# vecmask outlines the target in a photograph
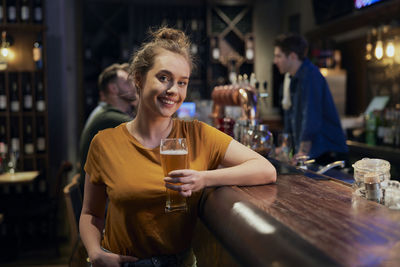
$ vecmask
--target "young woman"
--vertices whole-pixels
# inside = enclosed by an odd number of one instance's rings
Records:
[[[249,185],[266,184],[276,181],[276,172],[273,166],[263,157],[207,124],[198,121],[186,122],[171,118],[185,99],[192,67],[192,59],[189,51],[190,43],[182,31],[169,28],[162,28],[152,34],[152,40],[144,44],[139,51],[135,53],[130,69],[139,93],[140,100],[136,118],[130,122],[99,132],[92,141],[85,166],[86,176],[84,200],[80,223],[80,234],[93,266],[137,266],[140,262],[141,266],[158,266],[159,262],[164,266],[197,266],[190,246],[197,217],[197,203],[204,188],[225,185]],[[171,171],[165,178],[160,162],[160,140],[167,137],[171,138],[178,137],[187,139],[189,154],[189,169]],[[164,213],[166,187],[177,191],[188,200],[188,212]],[[104,216],[107,197],[109,201],[106,222]],[[225,168],[218,168],[219,164]],[[104,225],[105,230],[102,238]]]

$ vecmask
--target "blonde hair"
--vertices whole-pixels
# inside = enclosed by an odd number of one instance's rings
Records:
[[[193,65],[193,57],[190,51],[190,41],[186,35],[183,31],[163,26],[155,31],[150,31],[150,35],[151,39],[147,42],[142,44],[139,50],[134,53],[130,66],[129,74],[133,77],[135,81],[141,81],[147,74],[149,70],[153,67],[155,58],[161,50],[159,49],[164,49],[178,54],[184,57],[187,61],[192,71]]]

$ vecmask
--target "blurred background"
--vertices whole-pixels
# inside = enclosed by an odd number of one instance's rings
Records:
[[[38,247],[54,248],[69,241],[69,232],[62,202],[59,197],[61,185],[58,178],[64,160],[73,164],[65,169],[73,169],[62,182],[63,186],[77,170],[80,134],[87,118],[98,102],[97,78],[101,71],[110,64],[129,62],[133,53],[146,38],[149,29],[164,24],[181,29],[190,35],[192,42],[191,50],[197,59],[197,66],[190,80],[187,101],[197,103],[196,117],[207,120],[211,105],[211,95],[215,86],[229,84],[231,74],[255,74],[257,80],[268,85],[259,89],[270,94],[258,102],[261,119],[275,126],[278,131],[281,124],[279,91],[283,78],[273,64],[273,43],[276,35],[287,32],[295,32],[305,35],[310,43],[309,57],[327,78],[341,119],[349,121],[348,139],[365,143],[365,132],[352,124],[351,120],[363,114],[375,96],[389,96],[379,115],[389,137],[379,139],[378,148],[383,147],[384,158],[399,159],[400,133],[400,1],[306,0],[301,1],[289,0],[168,0],[0,0],[0,27],[2,34],[0,60],[0,142],[8,145],[7,151],[18,151],[16,166],[18,170],[39,171],[39,175],[32,183],[14,185],[0,184],[0,207],[7,212],[13,210],[22,216],[14,221],[5,219],[0,226],[0,259],[4,261],[33,257]],[[24,217],[24,212],[48,202],[51,196],[60,207],[53,217],[39,216],[40,212]],[[26,199],[32,200],[33,206],[27,206]],[[57,229],[55,235],[51,229],[53,223]],[[10,243],[15,250],[9,251]]]

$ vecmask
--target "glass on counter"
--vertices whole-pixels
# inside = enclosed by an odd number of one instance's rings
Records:
[[[279,133],[277,143],[276,155],[276,159],[277,159],[283,162],[290,162],[293,152],[292,147],[292,143],[290,134],[286,133]]]
[[[383,194],[384,189],[390,179],[390,164],[388,161],[381,159],[376,159],[364,158],[353,164],[354,172],[354,179],[353,188],[355,194],[362,197],[382,204],[384,203]]]
[[[400,182],[398,181],[390,180],[384,185],[383,190],[383,196],[382,200],[384,205],[391,209],[400,210]]]
[[[365,187],[364,182],[366,176],[373,172],[374,173],[379,176],[379,180],[382,184],[382,182],[390,180],[390,164],[388,161],[381,159],[376,159],[364,158],[353,164],[354,172],[354,179],[355,181],[352,186],[356,189]]]
[[[271,132],[269,130],[268,125],[264,124],[260,124],[260,125],[255,126],[252,130],[250,137],[250,146],[253,150],[266,157],[267,156],[273,156],[274,151],[273,142],[273,136]]]

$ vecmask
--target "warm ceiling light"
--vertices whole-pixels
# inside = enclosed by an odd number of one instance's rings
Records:
[[[375,56],[378,60],[382,59],[383,55],[383,44],[381,40],[378,40],[376,44],[375,51]]]
[[[388,41],[386,48],[386,55],[389,57],[394,57],[395,51],[395,49],[393,41]]]
[[[372,59],[371,53],[372,55],[373,44],[372,46],[371,40],[371,36],[372,30],[367,32],[367,36],[366,53],[365,58],[368,62],[369,61]]]

